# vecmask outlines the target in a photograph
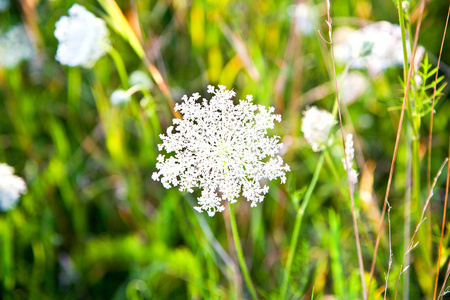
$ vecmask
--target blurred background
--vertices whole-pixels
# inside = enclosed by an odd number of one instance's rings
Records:
[[[175,188],[167,190],[151,179],[158,153],[159,134],[172,124],[173,106],[183,95],[198,92],[206,97],[206,85],[224,85],[236,91],[238,100],[252,93],[256,103],[274,107],[284,120],[270,133],[282,136],[284,161],[291,167],[286,186],[273,181],[263,203],[253,209],[243,198],[235,204],[239,231],[251,276],[261,299],[277,299],[297,208],[311,179],[319,154],[312,151],[300,131],[302,111],[312,105],[331,111],[335,97],[329,46],[318,36],[317,29],[328,39],[325,1],[305,1],[123,0],[75,1],[107,23],[112,51],[102,57],[90,68],[64,66],[55,60],[58,42],[54,35],[55,24],[75,2],[58,0],[0,0],[0,163],[10,164],[26,182],[28,190],[13,209],[0,213],[0,286],[2,299],[248,299],[249,295],[239,271],[230,229],[228,209],[211,218],[192,209],[200,192],[182,193]],[[354,134],[359,181],[355,195],[367,281],[393,152],[402,98],[402,66],[392,66],[374,75],[365,69],[346,69],[346,63],[336,62],[342,89],[344,131]],[[343,151],[338,126],[334,126],[330,162],[323,169],[304,218],[292,272],[291,298],[359,299],[361,291],[349,198],[342,163]],[[405,120],[390,196],[392,232],[393,263],[390,284],[393,295],[408,237],[419,219],[422,205],[427,197],[427,170],[426,159],[430,114],[422,115],[416,138],[420,188],[411,209],[405,207],[405,196],[411,189],[411,132]],[[432,296],[444,200],[446,171],[437,181],[420,244],[411,255],[411,266],[401,279],[399,297],[417,299]],[[357,29],[381,20],[399,24],[395,0],[346,0],[330,2],[333,29]],[[446,1],[427,1],[419,39],[434,69],[437,63],[448,6]],[[449,104],[448,89],[444,88],[434,118],[431,169],[431,181],[448,153]],[[381,298],[390,254],[386,227],[382,234],[371,294],[373,299]],[[143,87],[123,103],[117,104],[111,96],[115,90],[132,88],[131,73]],[[439,75],[450,76],[450,45],[447,34]],[[417,1],[404,1],[413,33],[419,13]],[[11,44],[5,36],[14,26],[25,26],[21,45]],[[31,49],[14,65],[7,59],[21,50]],[[442,264],[446,262],[450,249],[444,242]],[[357,77],[358,82],[345,84],[351,73]],[[123,20],[115,14],[123,11]]]

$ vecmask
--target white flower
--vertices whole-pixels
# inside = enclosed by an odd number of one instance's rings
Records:
[[[129,78],[129,83],[131,86],[140,85],[146,89],[149,90],[153,87],[153,82],[146,72],[145,74],[145,72],[138,70],[137,70],[132,73],[131,74]]]
[[[357,179],[358,174],[356,170],[353,167],[354,152],[353,135],[349,133],[346,137],[345,142],[345,158],[342,158],[342,162],[344,167],[344,169],[348,171],[348,176],[351,184],[353,185],[357,183],[358,181],[358,177]]]
[[[339,95],[340,99],[343,103],[350,104],[354,102],[367,90],[369,86],[369,82],[365,76],[359,72],[349,72],[344,76],[343,81],[340,87],[339,91]]]
[[[10,1],[8,0],[0,0],[0,12],[3,12],[9,9],[10,5]]]
[[[365,26],[358,30],[349,30],[348,28],[338,29],[335,35],[335,54],[336,60],[345,63],[351,63],[351,67],[358,69],[367,69],[371,76],[376,76],[386,69],[391,67],[398,66],[403,64],[403,52],[401,36],[401,30],[399,26],[385,21],[381,21]],[[407,44],[407,52],[410,53],[409,41]]]
[[[301,129],[307,141],[315,152],[320,151],[327,144],[329,133],[334,124],[336,123],[332,114],[324,110],[320,110],[314,106],[306,109],[303,113],[302,124]]]
[[[19,177],[14,175],[14,169],[6,164],[0,164],[0,210],[5,211],[11,209],[15,207],[21,194],[26,193],[26,185],[23,179]]]
[[[201,196],[198,201],[199,206],[193,208],[200,212],[205,211],[211,216],[225,209],[220,200],[227,200],[234,204],[241,194],[250,202],[252,207],[263,201],[264,195],[268,192],[269,186],[261,186],[260,180],[265,178],[272,180],[280,177],[283,184],[286,180],[285,172],[290,171],[289,166],[284,163],[281,157],[277,155],[281,146],[278,136],[268,137],[266,132],[274,127],[274,120],[281,122],[281,116],[274,114],[274,108],[253,104],[251,94],[241,101],[236,106],[231,99],[237,94],[219,85],[219,90],[209,85],[207,91],[214,96],[209,100],[205,99],[198,103],[200,96],[197,92],[190,97],[183,96],[181,104],[176,104],[175,109],[183,115],[183,119],[173,119],[174,126],[167,128],[167,135],[160,135],[163,143],[158,146],[160,151],[164,149],[169,153],[175,153],[167,157],[161,154],[158,156],[156,166],[159,171],[152,174],[153,180],[160,181],[164,187],[178,186],[181,191],[193,192],[193,188],[197,187],[202,189]]]
[[[129,102],[131,98],[128,92],[122,89],[118,89],[113,92],[110,97],[111,103],[114,105],[120,105],[120,104]]]
[[[30,60],[35,57],[35,52],[32,44],[29,38],[25,29],[22,25],[18,25],[11,27],[7,32],[0,34],[0,66],[9,69],[16,67],[21,61]]]
[[[296,32],[301,33],[307,36],[311,35],[314,31],[315,26],[314,23],[316,15],[314,9],[309,5],[305,3],[299,3],[290,7],[290,14],[292,14],[294,22]]]
[[[55,58],[62,64],[70,66],[77,66],[90,67],[94,65],[96,61],[107,52],[110,46],[108,36],[108,31],[106,27],[106,23],[101,19],[96,17],[82,6],[75,3],[68,11],[69,17],[65,16],[61,17],[55,24],[56,29],[54,33],[59,42],[57,52]]]

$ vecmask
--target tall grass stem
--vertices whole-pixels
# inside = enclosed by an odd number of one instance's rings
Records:
[[[445,197],[443,213],[443,217],[441,229],[441,235],[440,240],[438,257],[436,265],[436,275],[433,295],[433,299],[436,299],[436,295],[439,275],[441,254],[442,254],[443,238],[446,220],[446,213],[448,196],[449,180],[450,167],[449,165],[447,176]],[[429,132],[428,146],[427,169],[427,185],[429,186],[430,179],[431,163],[432,136],[433,124],[433,119],[435,102],[436,94],[436,85],[434,85],[433,90],[433,96],[431,114]],[[437,69],[435,77],[435,82],[437,82],[439,72],[439,68],[443,49],[450,13],[450,5],[449,5],[443,36],[441,44],[439,56],[437,64]],[[449,146],[449,159],[450,157],[450,144]]]
[[[233,206],[233,204],[230,204],[229,207],[230,216],[230,220],[235,247],[237,256],[241,270],[250,293],[253,299],[258,299],[256,291],[253,284],[247,267],[245,261],[239,237],[236,220],[234,211]]]
[[[302,220],[309,202],[318,180],[324,161],[325,153],[323,152],[320,156],[314,172],[313,177],[309,185],[307,190],[303,201],[297,212],[294,227],[290,245],[289,252],[284,272],[281,290],[280,299],[286,299],[287,291],[290,280],[291,270],[294,257],[298,241]]]

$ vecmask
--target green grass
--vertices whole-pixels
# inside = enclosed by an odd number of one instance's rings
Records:
[[[0,213],[0,299],[251,299],[282,299],[319,299],[332,294],[338,299],[362,299],[362,290],[346,174],[341,161],[344,155],[339,125],[334,126],[330,135],[334,142],[322,153],[312,151],[300,130],[302,111],[309,105],[316,105],[331,112],[336,102],[329,47],[316,32],[307,37],[295,33],[289,11],[293,2],[285,0],[251,1],[153,1],[149,0],[129,1],[86,0],[78,2],[107,23],[113,49],[90,69],[63,66],[54,59],[58,43],[54,35],[54,24],[72,6],[72,1],[14,1],[8,11],[0,13],[0,33],[11,25],[23,22],[27,25],[36,45],[37,59],[22,63],[14,69],[0,69],[0,163],[9,163],[27,183],[28,191],[13,210]],[[207,84],[225,85],[243,99],[248,94],[253,94],[255,103],[274,107],[283,119],[269,134],[279,135],[288,148],[282,159],[292,168],[285,185],[273,180],[264,201],[255,208],[242,198],[234,205],[232,215],[229,209],[212,217],[193,210],[200,192],[184,193],[175,188],[168,190],[152,179],[162,133],[172,124],[173,106],[183,95],[198,92],[205,96]],[[430,183],[448,155],[450,110],[448,87],[438,88],[442,95],[435,108],[430,173],[427,169],[427,151],[433,83],[448,6],[444,1],[433,1],[426,5],[418,42],[427,49],[423,72],[427,85],[411,86],[402,128],[389,197],[393,261],[388,282],[387,299],[393,299],[407,243],[420,219]],[[373,79],[366,70],[360,70],[370,82],[368,87],[354,104],[341,106],[344,132],[354,134],[359,181],[353,192],[367,286],[398,127],[407,73],[399,67],[389,69]],[[437,180],[426,218],[415,239],[419,243],[409,256],[411,266],[401,277],[396,299],[432,299],[439,250],[447,168]],[[334,29],[382,20],[399,24],[396,1],[347,0],[330,2]],[[383,299],[390,254],[386,215],[368,299]],[[114,107],[109,99],[113,90],[130,88],[127,78],[135,70],[145,71],[155,82],[152,89],[134,92],[129,103]],[[306,1],[314,5],[317,16],[315,27],[327,38],[325,1]],[[443,284],[449,256],[449,232],[444,231],[438,292]],[[439,74],[449,81],[450,45],[447,32]],[[419,1],[411,1],[411,14],[404,15],[407,29],[414,34],[417,23]],[[344,73],[345,66],[337,63],[337,75]],[[235,248],[236,239],[240,240],[242,255]],[[242,271],[245,264],[249,277]],[[136,23],[141,33],[136,34]]]

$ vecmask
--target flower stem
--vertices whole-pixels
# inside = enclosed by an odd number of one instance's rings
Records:
[[[241,270],[242,272],[248,288],[253,299],[258,299],[257,294],[254,287],[250,277],[249,272],[247,268],[243,254],[242,247],[240,242],[239,237],[236,221],[234,210],[232,204],[230,204],[229,207],[230,216],[230,220],[232,231],[236,252]]]
[[[319,175],[323,165],[325,156],[324,151],[320,157],[317,164],[314,172],[313,177],[305,195],[305,197],[300,207],[297,212],[294,227],[293,233],[289,249],[289,252],[283,276],[283,280],[281,290],[280,299],[286,299],[287,290],[289,285],[291,269],[298,241],[302,220],[305,213],[306,209],[319,177]]]
[[[128,80],[128,76],[124,62],[118,51],[111,47],[111,48],[108,53],[110,53],[109,54],[113,60],[118,72],[121,82],[122,85],[124,89],[128,89],[129,85]]]

